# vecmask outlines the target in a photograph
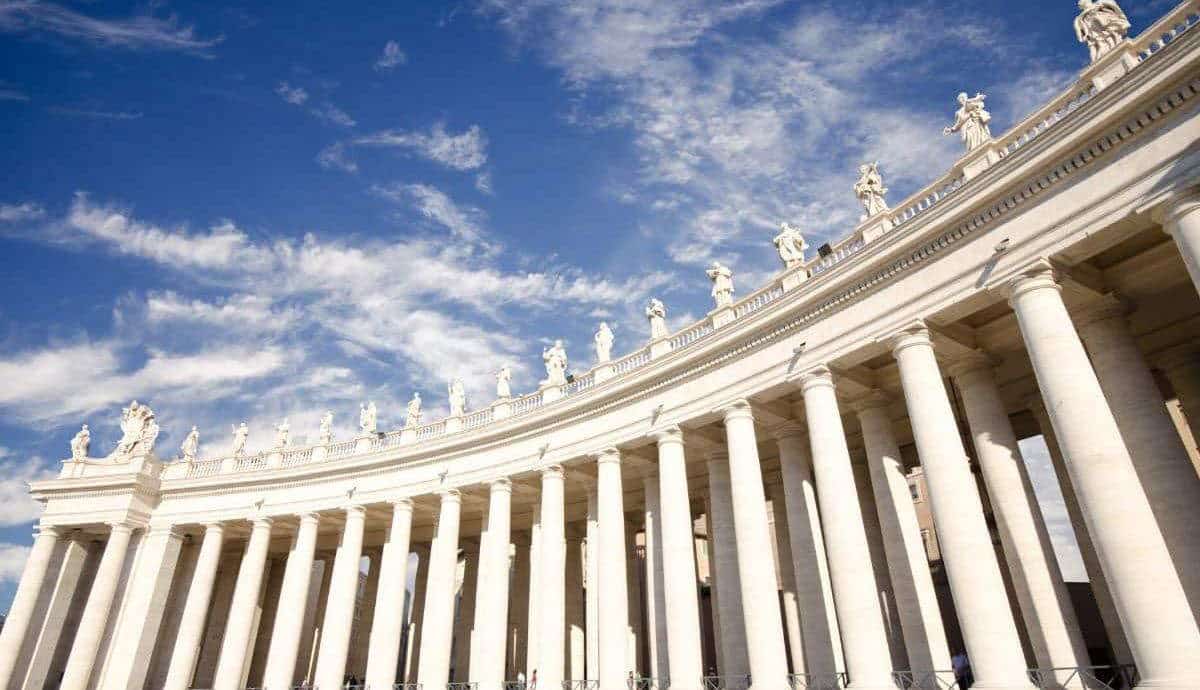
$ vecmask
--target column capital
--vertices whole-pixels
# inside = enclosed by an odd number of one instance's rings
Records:
[[[802,392],[806,392],[811,389],[822,387],[835,388],[835,383],[833,373],[826,364],[819,364],[805,371],[798,376]]]
[[[34,527],[33,534],[34,538],[42,536],[49,536],[57,539],[62,537],[64,532],[64,528],[58,525],[44,524],[39,524]]]
[[[807,436],[808,431],[806,425],[797,421],[789,421],[772,428],[771,433],[776,440],[781,440],[789,438],[802,438]]]
[[[252,530],[270,529],[274,520],[272,517],[264,516],[261,516],[251,519]]]
[[[868,393],[868,394],[849,403],[848,407],[861,417],[863,414],[873,410],[886,410],[892,402],[891,398],[881,391],[874,389]]]
[[[1004,283],[1004,290],[1011,305],[1020,296],[1031,291],[1041,289],[1052,289],[1061,292],[1060,271],[1047,259],[1041,258],[1021,269]]]
[[[931,334],[927,326],[923,320],[916,320],[906,325],[886,338],[890,345],[893,356],[898,355],[903,350],[915,346],[924,346],[932,348],[933,344]]]
[[[447,489],[437,493],[442,504],[453,503],[457,503],[461,504],[461,493],[456,489]]]
[[[676,425],[673,425],[657,430],[650,434],[656,441],[659,447],[669,444],[683,444],[683,433],[680,427]]]
[[[1073,315],[1073,321],[1082,338],[1085,336],[1084,331],[1100,323],[1118,320],[1124,320],[1130,311],[1129,305],[1116,294],[1110,292],[1090,303]]]
[[[621,461],[621,455],[619,450],[615,447],[609,447],[592,454],[591,457],[600,465],[611,463],[620,465]]]
[[[1173,234],[1177,227],[1177,223],[1180,218],[1200,210],[1200,187],[1194,187],[1176,192],[1168,197],[1166,201],[1152,211],[1151,217],[1163,226],[1163,231],[1169,234]]]
[[[562,465],[555,464],[542,468],[541,473],[543,481],[550,479],[555,479],[562,480],[565,475],[565,471]]]
[[[223,535],[225,530],[225,523],[217,521],[210,521],[203,524],[206,537],[208,534]]]
[[[119,533],[130,534],[135,530],[135,526],[127,522],[114,522],[109,524],[110,532],[114,534]]]
[[[365,505],[348,505],[344,509],[347,519],[356,519],[360,520],[365,519],[366,511]]]
[[[740,398],[722,405],[716,409],[723,415],[724,422],[727,422],[733,419],[746,418],[753,419],[753,414],[749,400],[744,398]]]
[[[490,493],[506,493],[511,494],[513,490],[511,481],[508,477],[503,477],[486,482],[487,483]]]
[[[173,537],[177,539],[182,539],[184,534],[179,526],[174,524],[167,525],[158,525],[147,528],[147,536],[162,536]]]
[[[320,514],[316,511],[308,511],[297,514],[298,521],[300,526],[303,526],[307,524],[316,525],[320,523]]]
[[[413,510],[413,500],[409,497],[401,497],[390,500],[390,502],[393,508],[393,511],[406,511],[411,513]]]

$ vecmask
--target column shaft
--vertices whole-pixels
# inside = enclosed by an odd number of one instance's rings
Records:
[[[724,422],[729,456],[730,480],[735,532],[738,546],[738,570],[740,581],[750,670],[753,688],[773,689],[787,686],[787,663],[774,569],[771,564],[772,547],[753,418],[747,401],[739,401],[725,411]]]
[[[629,623],[624,511],[619,451],[610,449],[597,456],[598,477],[597,481],[599,585],[599,686],[601,690],[620,690],[625,687],[627,654],[627,627]]]
[[[449,679],[453,634],[455,586],[461,510],[461,497],[457,490],[441,493],[441,507],[434,540],[430,552],[426,597],[423,615],[418,681],[426,688],[440,688],[445,686]]]
[[[471,676],[469,668],[473,638],[473,630],[478,581],[481,574],[478,545],[469,542],[463,550],[463,578],[459,598],[458,620],[455,629],[453,661],[453,681],[458,682],[467,682]]]
[[[315,513],[307,513],[300,516],[298,528],[286,563],[263,680],[264,690],[288,690],[292,687],[307,608],[320,517]]]
[[[650,676],[656,678],[670,678],[667,641],[667,626],[665,606],[665,584],[662,548],[662,532],[659,479],[651,473],[644,477],[645,512],[645,596],[647,604],[647,635],[649,639],[650,665]]]
[[[34,611],[46,581],[48,571],[60,537],[58,529],[44,524],[39,528],[3,627],[0,631],[0,688],[7,688],[14,675],[18,657],[33,624]]]
[[[1173,201],[1166,212],[1164,220],[1164,229],[1174,240],[1195,286],[1200,291],[1200,192],[1192,190]]]
[[[582,534],[568,535],[566,546],[565,602],[566,632],[566,676],[574,681],[586,679],[585,596],[584,589],[584,542]]]
[[[398,664],[405,620],[404,615],[413,510],[412,502],[407,498],[392,502],[392,517],[380,560],[380,575],[375,606],[374,623],[370,631],[370,638],[365,679],[365,684],[369,687],[388,689],[397,681]],[[269,687],[265,690],[275,690]]]
[[[423,625],[425,603],[427,599],[428,579],[430,563],[431,544],[419,544],[413,548],[418,558],[418,567],[412,602],[412,610],[409,623],[409,634],[406,644],[406,652],[404,672],[405,683],[416,683],[419,672],[420,644]]]
[[[587,547],[585,568],[586,608],[585,620],[586,666],[587,680],[599,681],[599,626],[598,622],[599,612],[599,551],[598,509],[596,493],[594,485],[588,491],[587,521],[586,528]]]
[[[1195,686],[1196,671],[1189,659],[1200,658],[1200,632],[1146,497],[1112,413],[1064,305],[1052,268],[1036,265],[1011,283],[1011,300],[1051,420],[1121,618],[1142,679],[1141,684],[1148,687],[1183,688]]]
[[[855,687],[883,688],[892,686],[889,649],[879,601],[876,594],[874,573],[832,375],[822,366],[801,378],[822,527],[825,533],[830,577],[844,649],[846,669]]]
[[[214,690],[238,690],[243,687],[250,642],[266,564],[272,523],[271,519],[261,518],[254,520],[251,532],[239,570],[213,684]]]
[[[470,665],[473,681],[479,682],[479,690],[503,690],[505,678],[506,624],[508,617],[512,487],[508,479],[491,482],[485,532],[480,545],[480,578],[477,587],[477,603],[475,609],[474,638],[476,642],[473,648]]]
[[[749,659],[738,567],[740,546],[735,535],[728,455],[725,451],[716,451],[709,454],[707,462],[710,501],[709,510],[715,590],[715,617],[719,623],[720,676],[739,677],[750,674]]]
[[[121,576],[133,530],[129,524],[113,524],[110,529],[110,534],[92,585],[85,608],[77,629],[60,688],[64,690],[86,690],[89,684]]]
[[[1186,422],[1192,438],[1192,444],[1189,448],[1189,453],[1199,453],[1196,444],[1200,444],[1200,355],[1192,344],[1186,344],[1172,350],[1161,362],[1160,367],[1170,384],[1178,401],[1183,416]]]
[[[800,625],[800,612],[796,592],[796,580],[788,533],[790,529],[786,516],[786,506],[782,485],[776,484],[769,489],[768,494],[772,507],[774,546],[784,628],[787,636],[790,667],[793,673],[805,673],[805,665],[803,649],[803,638]]]
[[[536,666],[538,688],[558,688],[565,677],[565,589],[564,584],[565,568],[564,477],[562,466],[552,466],[542,471],[542,485],[539,551],[539,576],[536,591],[540,592],[540,624]]]
[[[702,686],[703,666],[698,591],[689,584],[697,582],[694,539],[695,534],[691,512],[683,438],[679,428],[671,428],[657,434],[660,507],[661,562],[663,573],[667,652],[671,687],[677,690],[699,690]]]
[[[334,562],[329,594],[325,609],[324,626],[313,684],[320,688],[335,688],[341,684],[345,674],[359,580],[365,515],[365,509],[360,506],[354,506],[346,509],[346,520]]]

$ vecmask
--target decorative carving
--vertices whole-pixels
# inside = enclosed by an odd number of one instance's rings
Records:
[[[614,341],[614,334],[606,322],[601,322],[597,331],[594,336],[594,346],[596,357],[598,363],[605,363],[611,361],[611,353]]]
[[[568,364],[567,354],[562,340],[555,340],[553,346],[543,351],[543,356],[547,377],[542,383],[549,386],[559,386],[566,385],[566,371]]]
[[[245,449],[249,431],[247,424],[244,420],[239,426],[233,429],[233,442],[232,455],[235,457],[243,457],[246,453]]]
[[[333,439],[332,427],[333,419],[333,413],[327,410],[321,418],[319,429],[319,443],[322,445],[329,445]]]
[[[199,445],[199,435],[197,426],[193,426],[188,434],[182,443],[180,448],[183,461],[188,462],[195,462],[198,455]]]
[[[275,448],[284,448],[288,446],[290,438],[290,426],[286,417],[276,428]]]
[[[854,186],[854,192],[864,208],[866,214],[862,216],[863,220],[889,210],[885,197],[888,191],[883,185],[881,176],[878,170],[878,161],[867,164],[863,164],[859,168],[860,177]]]
[[[422,402],[419,392],[414,392],[413,397],[408,403],[407,408],[406,428],[412,428],[417,426],[421,423],[422,407]]]
[[[363,435],[372,435],[377,433],[377,409],[374,401],[369,401],[365,404],[360,404],[360,430]]]
[[[465,413],[467,400],[466,397],[465,387],[461,379],[455,378],[450,383],[448,387],[448,392],[450,412],[450,417],[457,417],[461,416]]]
[[[805,260],[805,252],[808,246],[798,228],[784,221],[780,226],[780,232],[773,241],[781,260],[786,268],[791,268],[803,264]]]
[[[645,312],[650,324],[651,336],[651,340],[657,340],[668,337],[669,333],[665,322],[666,314],[666,309],[664,303],[655,298],[651,298],[645,310]]]
[[[159,433],[159,429],[153,412],[148,406],[141,404],[135,400],[127,407],[122,410],[121,423],[122,437],[110,458],[115,459],[127,459],[132,457],[149,455],[153,452],[154,444]]]
[[[959,131],[968,153],[993,140],[988,124],[992,116],[984,107],[985,95],[978,93],[973,97],[968,97],[966,92],[958,93],[957,100],[959,107],[955,115],[955,122],[951,125],[944,128],[943,135],[949,135]]]
[[[712,283],[711,295],[717,308],[725,307],[732,304],[734,288],[731,269],[718,262],[714,261],[706,273]]]
[[[511,368],[506,364],[499,369],[496,375],[497,382],[496,393],[498,399],[507,399],[511,397],[511,379],[512,377]]]
[[[1078,40],[1088,46],[1092,62],[1096,61],[1125,40],[1131,25],[1127,17],[1115,0],[1079,0],[1078,5],[1080,12],[1073,23]]]
[[[79,432],[74,436],[70,442],[71,459],[75,461],[81,461],[87,459],[90,446],[90,432],[87,424],[83,424]]]

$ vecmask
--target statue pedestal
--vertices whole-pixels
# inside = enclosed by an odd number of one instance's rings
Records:
[[[463,419],[461,415],[459,416],[454,416],[446,418],[445,429],[446,434],[460,432],[463,428]]]
[[[887,212],[880,212],[873,216],[869,217],[860,223],[860,232],[864,244],[868,244],[882,236],[892,229],[893,224],[891,219]]]
[[[493,410],[492,414],[493,420],[503,419],[511,416],[511,405],[510,398],[502,398],[495,401],[492,406]]]
[[[1080,82],[1085,84],[1090,83],[1097,91],[1101,91],[1124,76],[1138,64],[1138,56],[1128,38],[1095,61],[1081,73]]]
[[[594,370],[593,375],[594,383],[598,384],[613,377],[613,368],[611,364],[606,362],[598,365]]]
[[[401,445],[412,443],[416,441],[416,426],[407,426],[401,431],[400,442]]]
[[[970,180],[987,169],[1000,160],[999,148],[997,143],[993,140],[969,152],[961,158],[957,164],[966,180]]]
[[[222,461],[220,473],[224,474],[233,472],[235,468],[236,463],[239,458],[238,456],[224,458]]]
[[[355,438],[355,453],[358,454],[369,452],[373,435],[363,435]]]
[[[782,278],[782,286],[785,292],[794,289],[808,280],[809,276],[808,270],[802,264],[798,264],[793,267],[789,267],[784,274]]]
[[[541,387],[542,395],[542,403],[546,404],[562,397],[562,386],[546,384]]]
[[[732,322],[735,318],[734,309],[730,306],[726,305],[719,308],[710,313],[711,318],[714,329],[718,329]]]
[[[328,445],[320,445],[313,448],[312,460],[315,462],[323,461],[327,457],[328,451]]]
[[[665,337],[651,342],[649,346],[651,359],[656,359],[670,352],[672,348],[669,337]]]
[[[73,478],[78,476],[84,465],[84,461],[76,461],[72,459],[64,461],[59,474],[59,478]]]
[[[274,469],[282,466],[283,452],[283,448],[276,448],[269,453],[267,459],[267,467]]]

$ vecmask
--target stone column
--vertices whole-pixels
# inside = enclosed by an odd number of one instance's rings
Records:
[[[800,619],[800,612],[796,592],[796,580],[788,533],[790,529],[786,517],[785,501],[782,484],[774,484],[769,488],[768,493],[772,508],[774,547],[784,627],[787,637],[790,666],[794,674],[805,673],[805,666]]]
[[[1179,688],[1195,687],[1198,675],[1192,660],[1200,657],[1200,632],[1146,496],[1135,488],[1141,484],[1113,415],[1065,307],[1051,266],[1039,263],[1011,281],[1010,298],[1043,396],[1068,468],[1139,669],[1142,687]]]
[[[130,579],[133,585],[128,588],[117,625],[112,634],[111,649],[115,651],[110,655],[99,686],[107,688],[140,688],[144,686],[182,546],[183,537],[173,526],[151,528],[138,550],[134,571]]]
[[[718,669],[719,675],[734,677],[744,676],[750,673],[748,650],[738,567],[740,546],[735,535],[728,455],[726,451],[713,451],[708,454],[707,463],[710,503],[709,511],[712,546],[712,556],[716,593],[716,617],[719,621],[720,634],[718,643],[722,665]]]
[[[586,670],[588,680],[599,681],[599,638],[598,627],[599,605],[599,575],[598,552],[599,539],[598,524],[598,509],[595,485],[588,488],[587,522],[586,527],[585,584],[586,609],[585,618]]]
[[[927,481],[934,520],[946,570],[974,675],[980,686],[1002,688],[1027,688],[1031,685],[1024,670],[1025,661],[1015,622],[1006,597],[998,596],[1006,589],[983,512],[983,507],[939,369],[928,330],[920,323],[898,334],[892,342],[915,441]]]
[[[1163,219],[1163,229],[1174,239],[1195,286],[1200,290],[1200,190],[1191,190],[1172,200],[1165,211]]]
[[[870,476],[888,567],[904,638],[910,669],[916,671],[951,669],[951,663],[944,627],[899,448],[894,436],[886,398],[876,394],[855,406],[862,431]]]
[[[981,357],[957,363],[950,369],[959,390],[999,531],[1006,561],[1038,667],[1043,668],[1063,668],[1089,665],[1089,655],[1059,565],[1007,412],[1001,399],[990,362]],[[1059,680],[1081,688],[1081,680],[1062,675]]]
[[[431,544],[418,544],[413,549],[418,557],[418,567],[412,602],[412,612],[410,618],[409,629],[410,633],[407,641],[406,660],[404,670],[405,682],[411,684],[417,682],[419,672],[420,644],[423,627],[424,609],[427,598],[431,549]]]
[[[813,474],[813,469],[804,427],[793,422],[776,430],[788,525],[789,543],[795,577],[798,604],[801,611],[801,624],[806,671],[815,674],[832,674],[844,668],[841,640],[837,621]]]
[[[661,562],[663,573],[667,652],[671,687],[677,690],[700,690],[702,686],[703,666],[698,595],[696,588],[688,585],[697,581],[694,541],[694,530],[691,512],[683,438],[679,427],[671,427],[655,434],[658,448],[658,468],[660,507]]]
[[[57,570],[57,576],[49,578],[44,584],[42,598],[47,600],[44,607],[45,614],[41,615],[43,607],[39,605],[33,620],[41,620],[26,633],[25,649],[29,652],[28,663],[23,670],[23,684],[19,676],[12,681],[18,687],[39,689],[44,687],[48,678],[56,677],[66,661],[61,654],[68,650],[59,648],[69,644],[70,635],[75,629],[79,612],[76,602],[87,590],[90,585],[92,573],[96,564],[94,542],[85,538],[68,538],[60,541],[61,565],[57,565],[59,558],[53,558],[48,574]]]
[[[210,523],[205,526],[205,531],[194,573],[187,595],[179,628],[171,655],[164,690],[189,690],[199,654],[223,544],[224,526],[220,523]]]
[[[597,481],[599,593],[599,690],[621,690],[625,689],[627,653],[627,627],[629,622],[624,512],[620,453],[614,448],[610,448],[596,456],[598,476]]]
[[[243,678],[255,616],[265,570],[272,524],[272,520],[268,518],[258,518],[253,521],[251,532],[239,570],[213,683],[214,690],[239,690],[243,685]]]
[[[528,638],[526,664],[526,677],[531,680],[539,664],[539,651],[542,644],[541,634],[542,624],[542,600],[540,583],[542,579],[542,551],[541,508],[535,513],[530,532],[530,594],[527,615],[527,634]]]
[[[640,530],[640,520],[633,520],[625,522],[625,533],[626,595],[627,633],[626,674],[631,672],[642,676],[647,666],[644,662],[645,622],[643,614],[642,583],[642,572],[637,551],[637,535]]]
[[[1159,362],[1159,367],[1169,382],[1179,403],[1181,411],[1191,433],[1193,442],[1200,443],[1200,354],[1194,344],[1189,343],[1172,349]]]
[[[48,571],[60,538],[59,528],[48,525],[40,525],[3,627],[0,631],[0,688],[7,688],[14,674],[20,651],[33,624],[34,611],[47,578]]]
[[[558,688],[564,679],[565,621],[565,590],[564,586],[565,568],[564,474],[562,466],[555,465],[542,470],[542,481],[538,587],[541,615],[537,656],[538,688]]]
[[[78,627],[60,686],[61,690],[87,690],[103,637],[126,558],[133,529],[132,525],[117,523],[110,526],[110,534],[99,565]]]
[[[665,584],[662,548],[662,534],[659,479],[651,472],[646,473],[643,486],[645,499],[645,593],[647,605],[647,629],[650,657],[649,662],[650,676],[656,678],[670,678],[667,641],[667,627],[665,605]]]
[[[340,543],[334,561],[329,593],[325,608],[324,625],[314,677],[314,685],[319,688],[335,688],[341,685],[345,674],[359,580],[366,509],[362,506],[351,506],[346,509],[346,517]]]
[[[453,681],[458,682],[467,682],[471,676],[469,667],[471,654],[473,634],[472,628],[474,623],[478,581],[480,576],[479,545],[474,541],[463,544],[463,578],[459,596],[458,619],[455,627],[453,649]]]
[[[890,653],[879,600],[876,593],[874,573],[832,374],[826,367],[819,367],[802,375],[801,381],[811,447],[813,466],[833,592],[845,656],[846,670],[858,688],[887,688],[892,686]]]
[[[269,651],[263,678],[264,690],[291,690],[307,609],[307,603],[311,582],[319,522],[318,513],[304,513],[299,516],[298,528],[286,563]]]
[[[380,560],[380,578],[375,607],[375,622],[371,629],[365,683],[369,687],[389,689],[396,681],[404,621],[403,617],[408,576],[409,551],[413,513],[413,505],[410,499],[404,498],[392,501],[392,517]],[[268,686],[265,690],[275,690]]]
[[[724,421],[729,458],[730,479],[735,531],[738,547],[738,564],[750,670],[753,688],[774,690],[788,685],[786,656],[774,569],[771,565],[771,541],[753,416],[748,401],[740,400],[724,410]]]
[[[567,535],[566,548],[565,598],[566,641],[565,674],[571,680],[586,680],[585,597],[583,582],[584,552],[583,534],[572,533]]]
[[[479,690],[503,690],[505,681],[506,625],[508,617],[512,486],[509,480],[501,479],[491,482],[489,492],[489,506],[479,556],[481,573],[477,589],[477,603],[475,608],[474,641],[470,664],[472,680],[479,683]]]
[[[528,532],[519,532],[512,535],[513,548],[511,595],[509,610],[508,635],[508,660],[506,680],[514,680],[519,673],[525,673],[529,642],[528,623],[530,603],[530,577],[531,573],[530,554],[530,537]]]
[[[1076,320],[1079,334],[1089,354],[1095,372],[1132,461],[1133,465],[1167,546],[1194,614],[1200,616],[1200,542],[1195,529],[1200,523],[1200,479],[1166,407],[1162,395],[1125,319],[1125,306],[1109,295],[1103,301]]]
[[[376,620],[375,611],[381,580],[381,552],[378,548],[365,549],[363,554],[368,560],[368,571],[362,594],[358,619],[354,624],[347,664],[347,673],[361,679],[365,677],[370,636]]]
[[[441,492],[441,506],[434,539],[430,551],[425,604],[421,624],[422,628],[418,682],[427,688],[442,688],[449,681],[450,659],[453,636],[455,589],[461,508],[461,496],[457,490]]]

